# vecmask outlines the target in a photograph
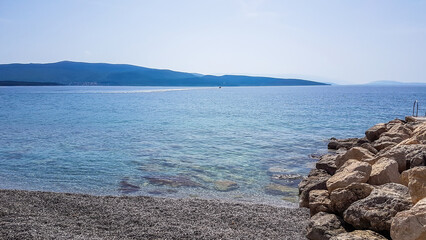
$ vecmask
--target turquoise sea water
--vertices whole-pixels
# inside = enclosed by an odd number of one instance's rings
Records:
[[[296,194],[291,188],[295,188],[300,180],[297,175],[306,175],[316,160],[309,158],[310,153],[326,153],[326,140],[330,138],[361,137],[367,128],[379,122],[384,122],[411,114],[413,101],[417,98],[420,102],[420,112],[423,116],[426,108],[426,87],[321,86],[311,87],[258,87],[206,88],[107,87],[61,87],[0,87],[0,188],[87,193],[101,195],[144,195],[168,197],[190,197],[213,198],[274,204],[286,204],[285,200],[293,199]],[[218,180],[229,180],[237,183],[239,188],[226,192],[216,191],[214,183]],[[291,187],[287,193],[279,194],[264,189],[271,183]],[[296,179],[276,180],[277,175],[292,174]]]

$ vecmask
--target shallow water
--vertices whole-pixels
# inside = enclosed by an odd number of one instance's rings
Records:
[[[367,128],[377,123],[411,115],[413,100],[419,99],[422,116],[426,108],[426,87],[321,86],[309,87],[252,87],[204,88],[112,87],[0,87],[0,188],[105,194],[153,195],[167,197],[192,197],[213,198],[273,204],[286,204],[285,200],[296,200],[295,188],[301,179],[277,180],[273,178],[278,174],[306,175],[315,161],[308,156],[313,153],[325,153],[327,138],[361,137]],[[217,191],[213,183],[218,180],[229,180],[238,183],[238,188],[227,192]],[[289,187],[284,193],[273,195],[264,188],[272,183]]]

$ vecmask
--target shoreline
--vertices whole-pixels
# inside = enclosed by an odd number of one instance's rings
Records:
[[[202,239],[211,238],[282,239],[305,239],[307,222],[309,218],[309,211],[301,208],[293,208],[279,207],[261,204],[227,202],[219,200],[187,199],[175,199],[140,196],[94,196],[85,194],[63,193],[17,190],[8,190],[0,189],[0,238],[5,239],[51,238],[60,239],[78,238],[87,239],[164,239],[189,238]]]

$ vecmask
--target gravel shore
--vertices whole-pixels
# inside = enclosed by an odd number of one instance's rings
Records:
[[[24,191],[18,190],[0,190],[0,239],[290,239],[294,240],[305,239],[305,229],[309,215],[307,209],[276,207],[267,205],[234,203],[212,200],[190,199],[170,199],[147,197],[94,196],[90,195],[61,193]]]

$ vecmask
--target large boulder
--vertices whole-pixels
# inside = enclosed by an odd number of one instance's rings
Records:
[[[417,203],[420,199],[422,199],[426,197],[426,166],[422,166],[420,167],[416,167],[403,172],[405,176],[401,177],[402,180],[408,187],[413,204]]]
[[[312,216],[319,212],[332,212],[331,203],[329,193],[327,190],[311,190],[309,194],[309,203],[310,215]]]
[[[393,182],[394,183],[400,183],[400,174],[398,170],[398,164],[395,160],[387,158],[380,158],[374,165],[373,163],[371,174],[368,183],[374,185],[380,185]]]
[[[367,162],[371,162],[374,158],[374,154],[372,153],[368,150],[364,148],[360,147],[354,147],[350,149],[345,153],[343,155],[339,155],[336,157],[336,161],[335,161],[337,168],[340,168],[344,163],[350,159],[355,159],[359,161]]]
[[[330,174],[332,175],[336,173],[337,167],[335,163],[337,155],[328,154],[324,154],[326,155],[321,156],[320,160],[316,163],[316,168],[318,169],[322,169],[326,171]]]
[[[346,232],[343,220],[339,217],[333,214],[323,212],[319,212],[310,219],[307,230],[307,238],[311,240],[327,240],[334,236],[341,234]]]
[[[345,221],[353,226],[357,229],[368,229],[380,232],[381,231],[390,231],[391,220],[398,212],[410,209],[412,206],[411,200],[408,192],[408,188],[400,184],[392,183],[388,183],[376,187],[368,197],[357,201],[352,204],[348,208],[343,214]]]
[[[386,124],[382,123],[378,124],[376,124],[376,125],[368,129],[365,133],[367,139],[371,142],[372,142],[378,139],[382,133],[386,132]]]
[[[426,145],[420,144],[413,144],[411,145],[397,145],[385,152],[381,152],[376,155],[376,161],[381,158],[385,157],[386,158],[391,158],[395,160],[398,164],[398,168],[399,172],[403,172],[405,170],[416,166],[420,166],[425,165]]]
[[[350,185],[352,183],[364,183],[368,181],[372,168],[370,164],[353,159],[349,159],[351,160],[346,161],[344,165],[339,168],[336,172],[326,183],[327,188],[329,193],[338,188],[343,188]]]
[[[399,143],[403,141],[404,139],[397,137],[392,138],[392,137],[387,136],[383,136],[379,138],[379,139],[372,143],[372,145],[375,149],[379,151],[379,152],[391,147],[395,146]]]
[[[396,214],[396,216],[392,219],[390,233],[393,240],[421,240],[426,239],[426,198],[419,201],[409,210],[400,212]]]
[[[327,180],[332,176],[325,171],[326,170],[318,169],[312,169],[307,178],[301,181],[298,187],[299,187],[299,203],[300,207],[304,207],[309,208],[309,192],[312,190],[326,190],[326,184]]]
[[[369,230],[356,230],[352,232],[344,233],[340,234],[329,239],[332,240],[387,240],[387,238],[373,231]]]
[[[330,196],[331,206],[334,211],[339,214],[343,214],[344,211],[353,203],[361,199],[368,197],[374,188],[373,186],[365,183],[353,183],[348,186],[344,188],[340,188],[335,190],[331,192]]]

